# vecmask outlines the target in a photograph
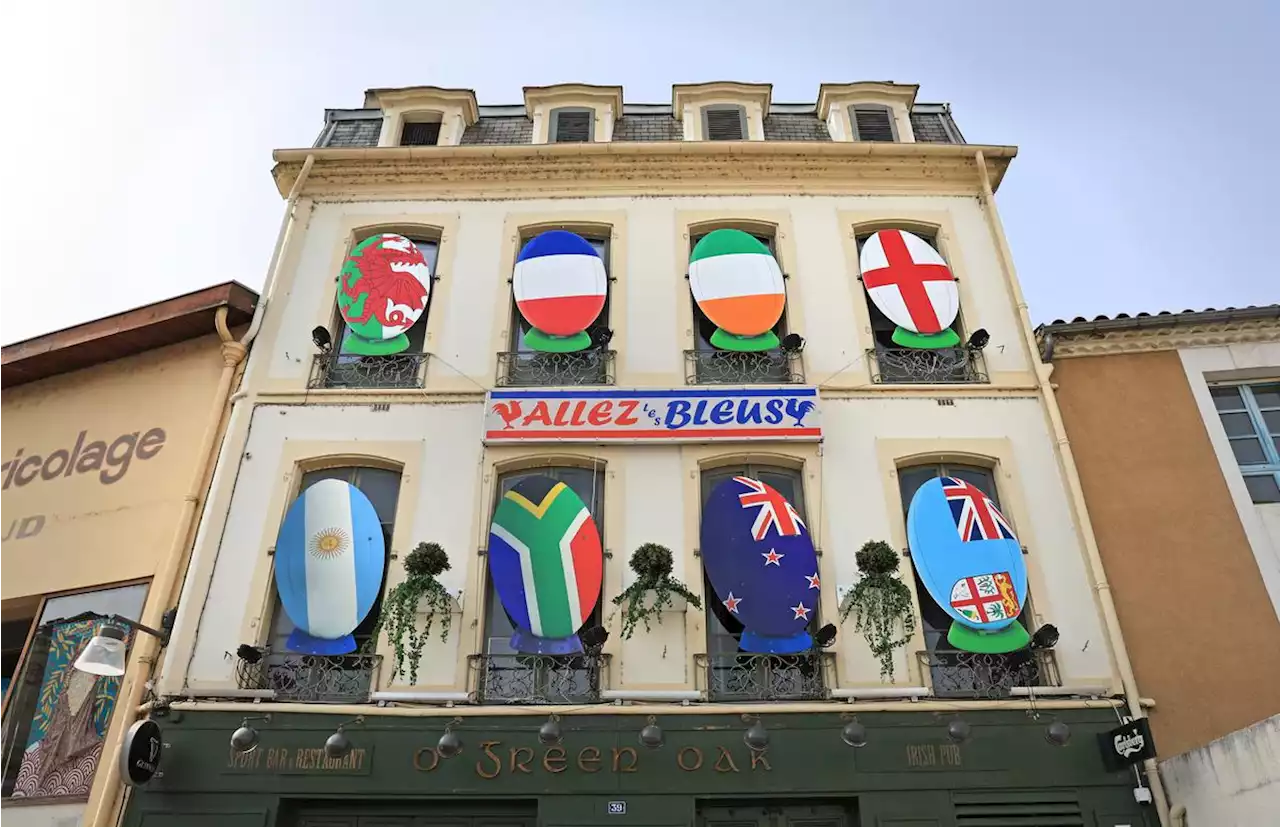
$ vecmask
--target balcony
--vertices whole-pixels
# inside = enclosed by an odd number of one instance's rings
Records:
[[[608,350],[591,349],[568,353],[514,352],[498,352],[497,383],[499,387],[538,387],[611,385],[615,383],[615,363],[616,351]]]
[[[981,350],[965,347],[944,348],[927,350],[878,346],[866,352],[869,363],[872,367],[872,382],[879,384],[960,384],[983,383],[989,382]]]
[[[1061,684],[1053,651],[1048,649],[1028,649],[1006,654],[985,654],[954,650],[937,650],[916,652],[921,668],[932,676],[933,693],[936,697],[987,700],[1003,699],[1010,696],[1010,690],[1015,687],[1057,686]]]
[[[781,701],[820,700],[828,698],[828,688],[833,681],[834,653],[822,651],[811,651],[795,655],[775,655],[732,653],[695,655],[695,659],[709,699],[714,702]]]
[[[600,701],[609,656],[601,654],[560,655],[489,654],[470,656],[470,663],[474,681],[474,693],[478,703],[531,705],[596,703]]]
[[[356,654],[344,656],[322,656],[266,652],[255,662],[238,656],[235,669],[238,686],[242,689],[275,691],[275,700],[311,703],[366,703],[369,699],[373,677],[378,671],[381,655]]]
[[[742,352],[694,349],[685,351],[685,376],[687,384],[796,384],[805,382],[800,352],[777,350],[758,352]]]
[[[418,388],[423,387],[428,354],[422,353],[407,353],[378,356],[360,356],[328,352],[315,355],[308,383],[309,389],[330,388],[346,388],[350,389],[367,388]]]

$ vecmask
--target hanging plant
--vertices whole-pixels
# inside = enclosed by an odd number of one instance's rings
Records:
[[[394,649],[395,675],[403,677],[407,663],[410,684],[417,684],[417,672],[423,650],[435,620],[439,616],[442,641],[447,639],[451,624],[453,600],[436,577],[451,568],[446,552],[437,543],[421,543],[405,557],[403,564],[408,576],[388,592],[383,601],[381,612],[370,640],[370,645],[375,647],[380,633],[384,628]],[[420,602],[426,599],[425,624],[420,631],[416,625]]]
[[[632,554],[629,565],[638,578],[612,601],[616,606],[623,607],[622,639],[630,639],[640,621],[644,623],[646,631],[650,631],[650,617],[656,617],[661,624],[663,609],[673,606],[672,595],[678,594],[695,607],[701,609],[701,601],[684,583],[672,576],[673,564],[673,553],[664,546],[652,543],[645,543]],[[655,592],[652,603],[645,602],[645,594],[650,591]]]
[[[880,674],[882,681],[894,682],[894,650],[904,646],[910,641],[915,630],[916,620],[909,589],[896,575],[900,562],[900,554],[884,541],[868,541],[856,554],[857,566],[862,576],[852,590],[846,594],[839,608],[841,623],[852,613],[855,617],[855,631],[863,633],[873,655],[880,660]]]

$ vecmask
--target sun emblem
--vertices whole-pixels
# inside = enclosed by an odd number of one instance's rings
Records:
[[[312,555],[322,559],[332,559],[347,550],[350,544],[347,532],[340,528],[332,527],[320,530],[313,535],[309,544],[309,550]]]

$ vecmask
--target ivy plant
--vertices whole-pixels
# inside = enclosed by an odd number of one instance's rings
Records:
[[[612,600],[615,605],[622,608],[623,614],[622,638],[629,639],[639,623],[643,622],[646,631],[650,631],[650,618],[655,617],[661,624],[663,609],[673,606],[672,595],[678,594],[695,607],[701,609],[701,601],[684,583],[672,576],[673,566],[673,553],[664,546],[652,543],[645,543],[632,554],[629,565],[638,578],[626,589]],[[645,594],[650,591],[654,592],[652,603],[645,601]]]
[[[854,613],[856,631],[863,633],[873,655],[880,659],[880,680],[892,683],[894,678],[894,650],[906,645],[911,639],[916,627],[916,618],[909,589],[896,575],[901,558],[899,553],[884,541],[868,541],[856,554],[857,566],[862,576],[853,589],[846,594],[839,608],[841,623]]]
[[[452,599],[442,584],[437,580],[437,576],[451,568],[447,554],[439,544],[423,542],[407,555],[403,563],[407,577],[388,592],[383,600],[381,612],[370,639],[373,647],[384,628],[394,649],[395,675],[403,678],[407,667],[410,684],[416,684],[418,668],[424,647],[437,616],[439,620],[442,641],[447,639],[450,630],[452,614]],[[426,605],[424,625],[420,631],[416,626],[420,603],[425,600]]]

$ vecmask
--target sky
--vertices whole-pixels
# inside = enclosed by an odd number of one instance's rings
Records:
[[[929,0],[870,2],[651,0],[644,2],[344,2],[277,0],[58,2],[0,4],[0,94],[7,111],[0,129],[0,242],[13,252],[3,266],[0,341],[9,343],[228,280],[261,287],[284,207],[270,176],[272,148],[310,147],[323,126],[324,108],[359,108],[366,88],[422,85],[473,88],[481,104],[521,103],[523,86],[573,81],[623,85],[627,102],[669,102],[672,83],[728,79],[772,83],[777,102],[813,102],[820,83],[879,79],[920,84],[919,101],[951,103],[967,141],[1020,147],[997,198],[1033,320],[1280,302],[1280,272],[1271,251],[1280,234],[1279,104],[1280,2],[1269,0],[966,3]]]

